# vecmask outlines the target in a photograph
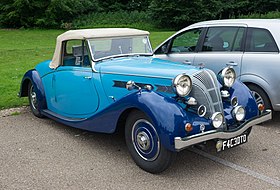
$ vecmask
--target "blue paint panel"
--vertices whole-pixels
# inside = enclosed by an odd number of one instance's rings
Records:
[[[158,78],[166,78],[173,79],[177,75],[182,73],[191,74],[195,73],[199,69],[189,65],[162,60],[157,58],[153,58],[149,56],[150,57],[133,57],[121,58],[110,60],[104,61],[96,65],[96,68],[100,69],[100,73],[115,73],[121,75],[143,76],[148,77],[152,77],[149,79]]]
[[[155,92],[157,89],[156,85],[158,84],[159,85],[171,86],[172,84],[172,79],[154,78],[152,79],[147,77],[135,76],[124,75],[112,74],[101,74],[102,83],[105,88],[104,89],[108,98],[112,96],[116,99],[114,100],[118,100],[132,92],[128,90],[124,87],[118,87],[114,86],[115,81],[120,81],[124,83],[124,84],[128,81],[132,80],[136,83],[148,84],[152,86]],[[174,93],[170,94],[165,93],[165,95],[170,96],[175,96],[175,94]],[[137,89],[135,89],[131,91],[136,91],[139,89],[135,88]]]
[[[150,57],[127,57],[103,61],[97,64],[95,68],[98,72],[92,72],[91,68],[75,67],[66,66],[58,68],[54,70],[48,67],[50,61],[43,62],[36,66],[36,70],[32,70],[27,72],[24,79],[30,79],[34,84],[36,89],[39,93],[38,98],[41,103],[40,111],[47,109],[53,112],[53,115],[48,112],[43,112],[43,114],[60,122],[70,126],[96,132],[113,133],[116,129],[117,123],[121,114],[127,109],[134,108],[143,111],[152,121],[157,130],[163,145],[168,149],[174,151],[174,137],[184,137],[199,133],[201,124],[205,125],[207,131],[213,129],[208,118],[201,118],[195,113],[185,110],[185,105],[177,103],[172,97],[176,94],[168,93],[158,93],[154,91],[149,92],[145,90],[139,92],[136,90],[128,91],[127,89],[114,86],[114,80],[126,82],[133,79],[136,83],[151,84],[156,91],[156,85],[170,86],[174,77],[180,73],[193,74],[199,70],[194,67],[170,62]],[[246,120],[258,114],[257,106],[252,96],[246,86],[241,83],[236,81],[233,87],[229,89],[231,97],[237,96],[239,101],[239,105],[243,105],[246,110]],[[226,121],[229,125],[236,125],[231,113],[233,108],[230,104],[230,99],[223,102]],[[187,134],[184,128],[186,123],[192,123],[193,127],[193,131]],[[88,118],[80,120],[78,118]]]
[[[52,60],[47,60],[43,62],[42,62],[37,65],[36,65],[35,69],[39,74],[41,78],[48,74],[49,74],[55,71],[55,70],[50,68],[49,65],[51,61]]]
[[[204,118],[201,118],[194,114],[189,112],[186,112],[174,99],[166,97],[154,92],[143,91],[142,93],[134,92],[114,103],[105,109],[97,113],[93,116],[85,120],[81,121],[69,121],[60,119],[47,114],[47,116],[52,118],[58,121],[70,126],[95,132],[112,133],[115,131],[116,127],[119,117],[123,111],[130,108],[134,108],[138,109],[142,111],[150,117],[157,130],[161,140],[164,146],[170,150],[174,151],[174,137],[177,136],[184,137],[187,135],[184,129],[185,124],[188,122],[195,122],[195,131],[199,130],[199,124],[202,123],[206,124],[207,130],[211,129],[211,127],[208,120]]]
[[[47,107],[45,96],[45,90],[38,72],[37,71],[33,69],[26,72],[22,80],[20,94],[19,96],[21,97],[21,94],[23,90],[23,86],[24,82],[32,82],[33,85],[35,89],[37,96],[37,100],[39,104],[39,106],[38,108],[40,112],[42,109],[46,109]]]
[[[245,120],[247,120],[255,116],[259,115],[258,108],[256,102],[247,86],[242,83],[239,81],[235,81],[234,85],[229,90],[230,95],[231,93],[230,99],[235,96],[238,98],[238,104],[243,106],[245,108],[246,112]],[[232,117],[231,110],[232,112],[233,107],[231,106],[229,101],[224,101],[224,106],[225,118],[227,119],[227,123],[231,125],[235,124],[235,120]]]

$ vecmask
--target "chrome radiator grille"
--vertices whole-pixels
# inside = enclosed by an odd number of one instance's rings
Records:
[[[196,73],[192,76],[192,82],[193,84],[191,92],[189,96],[193,97],[197,100],[198,104],[197,103],[197,108],[201,105],[207,106],[206,107],[207,111],[205,117],[211,117],[213,113],[218,112],[224,113],[223,112],[223,106],[219,87],[218,82],[216,78],[216,76],[213,71],[203,69]]]

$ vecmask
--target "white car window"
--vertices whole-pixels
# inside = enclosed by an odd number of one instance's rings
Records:
[[[249,28],[247,37],[246,46],[246,52],[279,52],[278,48],[272,36],[268,30],[259,28]]]
[[[244,28],[234,27],[210,27],[208,30],[203,43],[202,51],[238,51],[238,49],[241,49],[241,41],[243,36],[244,30],[245,32]]]

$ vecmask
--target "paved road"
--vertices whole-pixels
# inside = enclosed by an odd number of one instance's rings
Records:
[[[34,117],[28,112],[19,115],[0,118],[0,189],[125,189],[239,189],[280,189],[280,114],[276,114],[274,120],[260,126],[256,126],[252,132],[248,143],[230,150],[220,153],[216,153],[213,144],[208,144],[203,151],[193,148],[179,153],[175,161],[167,171],[159,175],[153,175],[145,172],[136,166],[129,155],[122,135],[111,135],[91,133],[61,125],[49,119],[39,119]]]

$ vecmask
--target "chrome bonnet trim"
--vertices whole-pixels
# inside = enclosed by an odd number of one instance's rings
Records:
[[[227,139],[235,137],[242,134],[249,128],[260,123],[267,121],[271,119],[272,119],[272,115],[271,110],[267,110],[259,116],[254,117],[244,123],[235,130],[233,131],[223,131],[213,130],[201,133],[187,137],[182,138],[180,137],[175,137],[174,139],[175,147],[176,151],[179,151],[192,145],[193,145],[210,140],[217,139]]]

